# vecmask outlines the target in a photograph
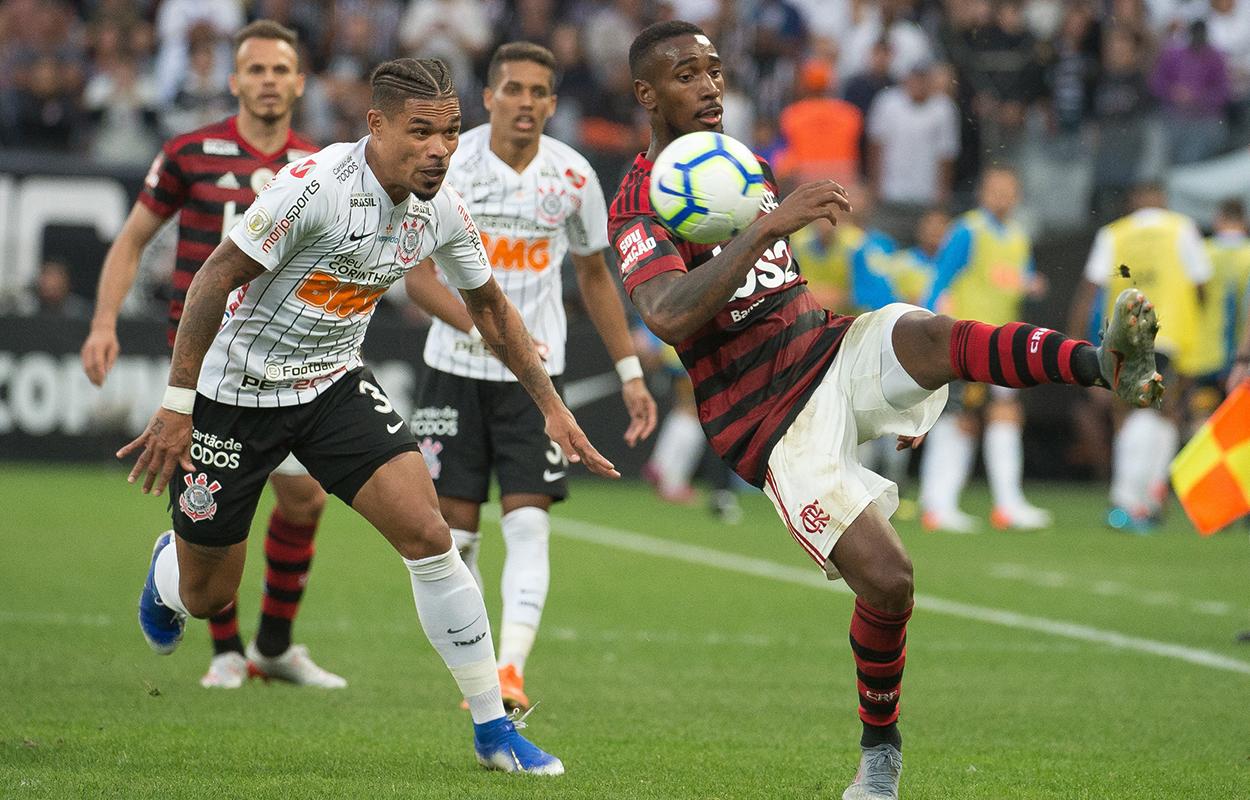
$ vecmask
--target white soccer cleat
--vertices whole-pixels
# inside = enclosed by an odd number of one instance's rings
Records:
[[[945,511],[927,511],[923,513],[921,519],[924,530],[928,532],[941,532],[961,534],[967,534],[978,533],[979,523],[976,518],[957,509]]]
[[[200,680],[201,686],[205,688],[236,689],[242,687],[249,677],[248,663],[246,658],[238,652],[230,651],[213,656],[209,669]]]
[[[265,680],[279,680],[298,685],[329,689],[345,688],[348,684],[345,679],[320,667],[309,657],[307,647],[303,645],[291,645],[281,656],[267,657],[261,654],[253,641],[248,644],[246,650],[249,673]]]
[[[902,753],[891,744],[884,743],[870,748],[862,748],[861,760],[858,771],[853,781],[843,793],[842,800],[898,800],[899,795],[898,790],[902,767]]]
[[[991,515],[991,523],[997,530],[1006,530],[1010,529],[1028,531],[1041,530],[1052,526],[1053,520],[1051,513],[1044,509],[1027,504],[1012,508],[999,507],[994,509]]]

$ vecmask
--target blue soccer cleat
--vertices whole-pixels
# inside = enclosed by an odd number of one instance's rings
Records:
[[[518,731],[518,724],[524,728],[524,723],[519,720],[517,725],[506,716],[488,722],[474,725],[474,746],[478,762],[486,768],[508,772],[541,775],[563,775],[564,767],[560,759],[545,752],[524,738]]]
[[[155,543],[148,574],[139,599],[138,610],[138,619],[141,630],[148,643],[157,654],[166,655],[174,651],[182,638],[185,625],[185,616],[165,606],[160,597],[155,584],[155,567],[157,558],[163,549],[173,543],[174,534],[172,530],[159,535]]]

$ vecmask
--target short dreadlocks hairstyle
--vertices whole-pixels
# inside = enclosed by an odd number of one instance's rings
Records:
[[[657,45],[670,39],[687,35],[706,35],[701,27],[689,22],[678,20],[670,20],[655,23],[642,30],[633,41],[630,47],[628,57],[631,77],[635,79],[646,79],[641,73],[651,53]]]
[[[389,116],[399,110],[407,99],[435,100],[457,97],[451,73],[445,63],[438,59],[422,59],[402,58],[381,63],[373,72],[370,79],[372,90],[371,106]]]

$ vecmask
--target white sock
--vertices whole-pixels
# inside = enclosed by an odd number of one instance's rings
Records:
[[[523,507],[505,514],[500,520],[506,551],[501,583],[503,609],[500,633],[499,664],[513,664],[519,673],[523,673],[526,660],[532,648],[540,622],[550,582],[549,548],[550,520],[547,511],[534,507]]]
[[[675,492],[683,489],[689,485],[703,453],[705,438],[696,415],[686,410],[673,410],[666,416],[649,462],[657,469],[660,476],[660,488],[666,492]]]
[[[921,501],[924,512],[949,513],[957,510],[959,497],[965,485],[970,472],[974,453],[974,443],[971,436],[960,428],[957,414],[942,414],[926,437],[921,467]]]
[[[984,438],[984,457],[994,505],[1009,512],[1023,508],[1028,505],[1022,491],[1023,454],[1022,449],[1022,426],[1016,422],[998,420],[987,423]]]
[[[1167,496],[1171,461],[1175,456],[1179,446],[1179,431],[1175,421],[1160,413],[1156,413],[1155,428],[1155,438],[1151,451],[1152,459],[1147,478],[1147,493],[1149,509],[1154,513],[1159,510]]]
[[[484,723],[504,715],[488,618],[481,593],[454,546],[444,554],[416,560],[403,559],[411,575],[414,599],[421,624],[429,640],[447,665],[469,705],[474,723]]]
[[[451,533],[454,543],[480,590],[484,592],[484,585],[478,564],[478,556],[480,545],[480,532],[452,528]]]
[[[179,589],[180,575],[176,549],[176,542],[172,542],[161,551],[157,558],[154,573],[154,581],[162,602],[166,607],[190,617],[181,598]]]
[[[1116,435],[1113,447],[1113,466],[1111,486],[1111,501],[1113,505],[1123,508],[1131,513],[1141,513],[1149,510],[1149,484],[1153,468],[1152,451],[1159,443],[1155,441],[1159,429],[1155,423],[1159,413],[1151,409],[1135,409],[1129,413]]]

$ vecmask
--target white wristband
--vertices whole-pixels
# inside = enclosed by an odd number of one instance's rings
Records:
[[[162,402],[161,407],[179,414],[192,415],[196,394],[196,389],[171,386],[167,386]]]
[[[641,364],[637,356],[632,355],[621,359],[615,363],[615,368],[619,378],[622,383],[626,383],[631,380],[644,378],[644,373]]]

